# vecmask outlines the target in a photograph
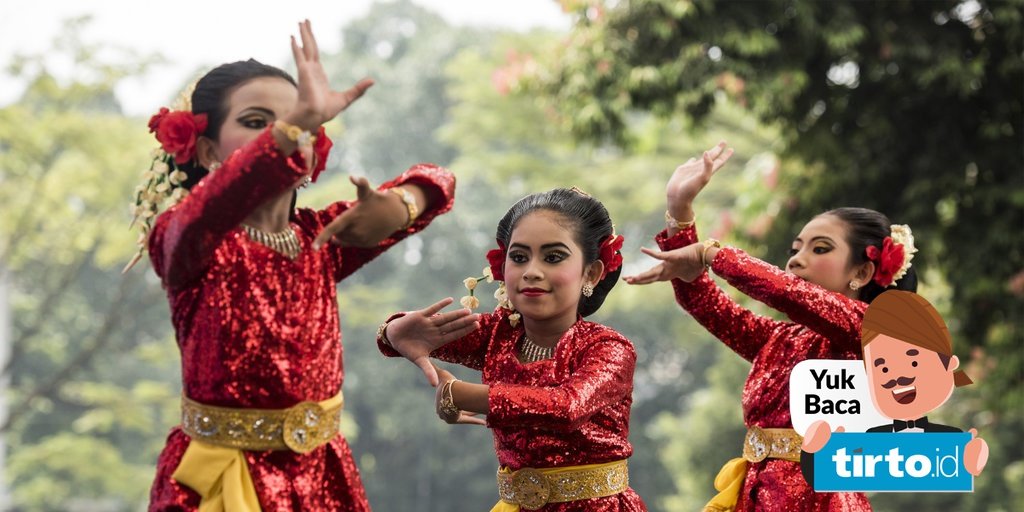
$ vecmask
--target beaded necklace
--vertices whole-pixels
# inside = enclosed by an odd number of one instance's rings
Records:
[[[301,246],[293,228],[290,226],[280,232],[268,233],[248,225],[243,224],[242,227],[249,238],[253,241],[269,248],[274,251],[279,253],[290,259],[294,260],[301,251]]]
[[[553,355],[554,347],[542,347],[536,344],[528,335],[524,333],[521,344],[519,348],[519,356],[522,362],[530,363],[551,358]]]

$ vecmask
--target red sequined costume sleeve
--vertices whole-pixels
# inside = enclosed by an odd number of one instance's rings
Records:
[[[754,313],[736,303],[706,273],[689,284],[678,279],[672,281],[678,303],[717,338],[753,364],[741,395],[745,425],[766,428],[792,428],[789,399],[789,378],[794,366],[805,359],[858,359],[860,355],[859,329],[867,304],[827,290],[798,278],[735,248],[722,248],[712,261],[712,270],[742,292],[788,315],[794,322],[777,321]],[[768,459],[750,464],[736,511],[862,511],[871,509],[866,497],[859,493],[815,493],[805,482],[798,463],[777,459]],[[697,240],[696,230],[690,227],[669,238],[664,231],[655,238],[662,250],[669,250],[689,245]],[[738,439],[735,451],[718,463],[740,453],[742,446]],[[717,468],[713,463],[708,472],[712,478]]]
[[[192,195],[157,218],[149,245],[151,259],[167,290],[177,342],[182,355],[182,381],[185,395],[204,404],[240,408],[282,409],[304,401],[321,401],[338,394],[343,382],[343,353],[336,298],[336,283],[403,237],[424,228],[434,216],[451,208],[455,178],[442,168],[422,165],[411,169],[385,187],[413,182],[434,189],[437,200],[409,230],[399,232],[373,249],[311,249],[312,242],[324,224],[351,204],[338,203],[321,212],[300,209],[291,220],[302,250],[294,261],[249,239],[238,225],[250,211],[267,198],[287,191],[300,178],[301,156],[291,155],[292,165],[279,153],[269,131],[231,156],[220,169],[195,186]],[[323,510],[342,511],[365,511],[370,509],[345,437],[340,435],[305,455],[288,451],[244,452],[263,511]],[[190,441],[178,427],[172,429],[159,460],[150,503],[150,511],[197,510],[198,495],[170,478]]]
[[[604,463],[628,458],[633,452],[628,439],[633,377],[636,357],[632,344],[620,334],[605,326],[580,319],[560,338],[552,359],[523,364],[516,356],[518,342],[523,334],[523,323],[513,327],[507,319],[508,310],[499,309],[483,317],[481,329],[432,353],[434,357],[476,368],[482,363],[482,381],[490,387],[487,421],[493,433],[498,464],[516,470],[526,467],[545,468]],[[591,512],[646,511],[644,503],[631,488],[614,496],[547,505],[538,510],[548,512],[564,512],[584,510]],[[385,355],[397,355],[392,349],[382,345]]]

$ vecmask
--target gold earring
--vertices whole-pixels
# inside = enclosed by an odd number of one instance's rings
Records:
[[[592,285],[588,282],[583,284],[582,290],[582,294],[586,297],[590,297],[593,295],[594,289],[593,285]]]
[[[862,285],[857,282],[858,281],[852,280],[851,280],[848,285],[851,290],[855,291],[859,290],[859,289]]]
[[[209,165],[208,170],[210,173],[214,172],[218,169],[220,168],[221,164],[219,161],[214,161]]]

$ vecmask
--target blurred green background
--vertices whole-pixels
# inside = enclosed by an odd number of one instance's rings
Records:
[[[346,174],[357,168],[378,184],[420,160],[449,166],[459,178],[455,210],[339,285],[346,369],[344,426],[375,510],[486,511],[496,499],[493,447],[487,429],[443,425],[433,415],[433,392],[411,364],[381,357],[372,341],[376,326],[392,311],[422,307],[440,297],[463,295],[461,280],[483,268],[497,220],[518,197],[557,186],[578,186],[605,202],[625,239],[625,274],[641,271],[651,263],[638,251],[662,225],[664,183],[677,165],[724,138],[738,151],[697,202],[698,228],[778,265],[784,263],[790,240],[815,213],[845,205],[874,208],[912,227],[920,250],[915,259],[922,294],[938,307],[954,335],[954,348],[977,384],[960,390],[934,416],[943,423],[977,428],[992,449],[989,462],[971,494],[873,494],[875,510],[1024,511],[1024,331],[1024,112],[1024,2],[1014,1],[765,1],[761,2],[561,0],[573,22],[570,31],[517,31],[451,25],[435,13],[404,0],[377,4],[344,26],[316,28],[341,33],[342,47],[322,56],[333,83],[341,86],[369,74],[380,83],[329,129],[337,148],[320,183],[300,193],[300,203],[314,207],[354,195]],[[26,511],[129,511],[144,510],[156,460],[168,429],[178,422],[179,361],[163,292],[147,263],[121,276],[134,247],[128,202],[154,143],[141,116],[124,115],[114,89],[158,60],[155,56],[117,57],[84,35],[89,18],[68,19],[48,55],[74,61],[74,80],[57,80],[36,55],[21,55],[6,64],[11,75],[29,84],[21,97],[0,109],[0,307],[9,319],[9,354],[2,369],[7,409],[1,423],[8,508]],[[594,318],[628,335],[638,349],[631,436],[631,484],[654,511],[697,511],[713,493],[712,480],[722,463],[739,454],[743,431],[739,394],[749,366],[677,308],[669,286],[629,287],[620,283]],[[736,299],[761,312],[772,313],[730,289]],[[460,379],[479,379],[471,371],[457,368]]]

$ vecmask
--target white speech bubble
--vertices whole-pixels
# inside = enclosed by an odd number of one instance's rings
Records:
[[[811,359],[799,362],[793,369],[790,378],[790,409],[794,431],[803,436],[812,422],[819,420],[827,421],[833,431],[839,426],[843,426],[847,432],[863,432],[870,428],[893,421],[877,411],[869,393],[863,360],[845,360]],[[859,413],[851,413],[856,402]],[[823,412],[831,408],[831,413]]]

